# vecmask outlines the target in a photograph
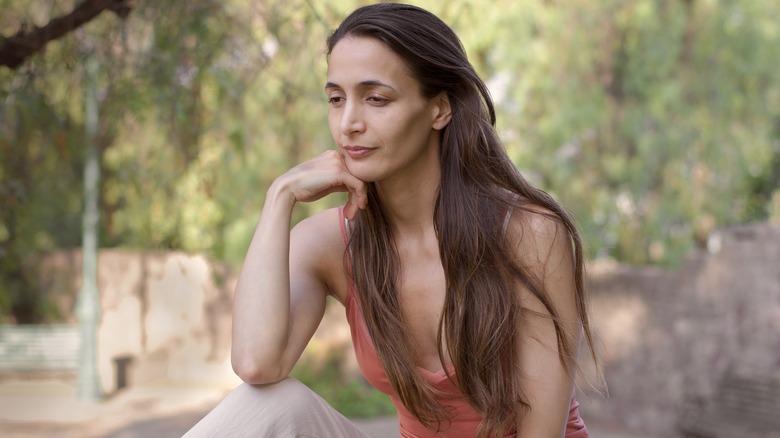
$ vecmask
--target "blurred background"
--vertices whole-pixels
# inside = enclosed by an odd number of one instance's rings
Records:
[[[93,425],[90,433],[107,435],[106,417],[115,427],[162,413],[202,412],[237,382],[229,366],[231,298],[236,275],[259,216],[266,188],[283,171],[333,146],[327,125],[325,38],[345,15],[366,1],[239,0],[168,2],[137,0],[0,0],[0,413],[0,424],[20,435]],[[780,406],[780,87],[780,3],[762,0],[446,0],[410,2],[431,10],[453,27],[497,103],[498,130],[520,171],[575,213],[587,247],[592,316],[608,390],[585,361],[580,387],[583,416],[592,424],[625,436],[718,436],[700,425],[708,423],[768,429],[734,436],[771,436],[780,426],[761,406]],[[325,321],[294,373],[352,418],[394,415],[389,401],[366,386],[354,364],[342,307],[330,302]],[[318,203],[296,206],[295,221],[345,200],[336,194]]]

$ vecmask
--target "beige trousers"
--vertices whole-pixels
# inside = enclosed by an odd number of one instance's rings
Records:
[[[346,418],[334,409],[318,395],[302,383],[292,378],[287,378],[275,384],[254,386],[244,383],[231,392],[209,413],[188,432],[183,436],[187,438],[216,437],[260,437],[283,438],[306,437],[329,438],[369,438]]]

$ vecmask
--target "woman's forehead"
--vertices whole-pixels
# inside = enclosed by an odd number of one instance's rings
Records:
[[[363,85],[373,82],[394,87],[401,87],[418,83],[412,76],[404,60],[384,43],[374,38],[358,37],[345,37],[334,46],[328,61],[328,83],[342,87]]]

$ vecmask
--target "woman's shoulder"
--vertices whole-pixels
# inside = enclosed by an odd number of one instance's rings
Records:
[[[305,229],[314,228],[324,231],[327,228],[336,227],[336,231],[338,231],[338,219],[341,207],[336,207],[330,208],[315,213],[301,220],[295,225],[294,229],[301,228]]]
[[[342,269],[342,260],[345,248],[341,233],[339,208],[331,208],[314,214],[302,220],[293,227],[290,243],[291,247],[291,254],[295,255],[298,261],[303,262],[322,275],[328,276],[336,269],[339,273]]]
[[[291,238],[293,241],[298,240],[304,240],[310,250],[324,250],[333,249],[332,247],[343,250],[344,245],[341,237],[340,220],[340,208],[331,208],[316,213],[298,222],[293,228]]]
[[[291,250],[290,268],[293,275],[297,272],[303,275],[313,275],[327,288],[330,293],[343,303],[346,299],[348,282],[346,278],[344,266],[345,245],[342,236],[341,225],[343,221],[339,208],[331,208],[314,214],[302,220],[293,227],[290,240]]]
[[[533,203],[526,198],[516,195],[512,200],[505,226],[505,236],[512,252],[519,262],[526,266],[545,266],[552,258],[563,259],[570,259],[572,247],[571,235],[565,226],[563,220],[553,211],[543,206]]]

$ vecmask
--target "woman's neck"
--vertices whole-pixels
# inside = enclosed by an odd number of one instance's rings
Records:
[[[439,164],[437,159],[435,166],[429,166],[423,171],[406,173],[401,177],[375,183],[376,188],[383,208],[393,229],[397,236],[427,232],[432,229],[435,205],[441,181]]]

